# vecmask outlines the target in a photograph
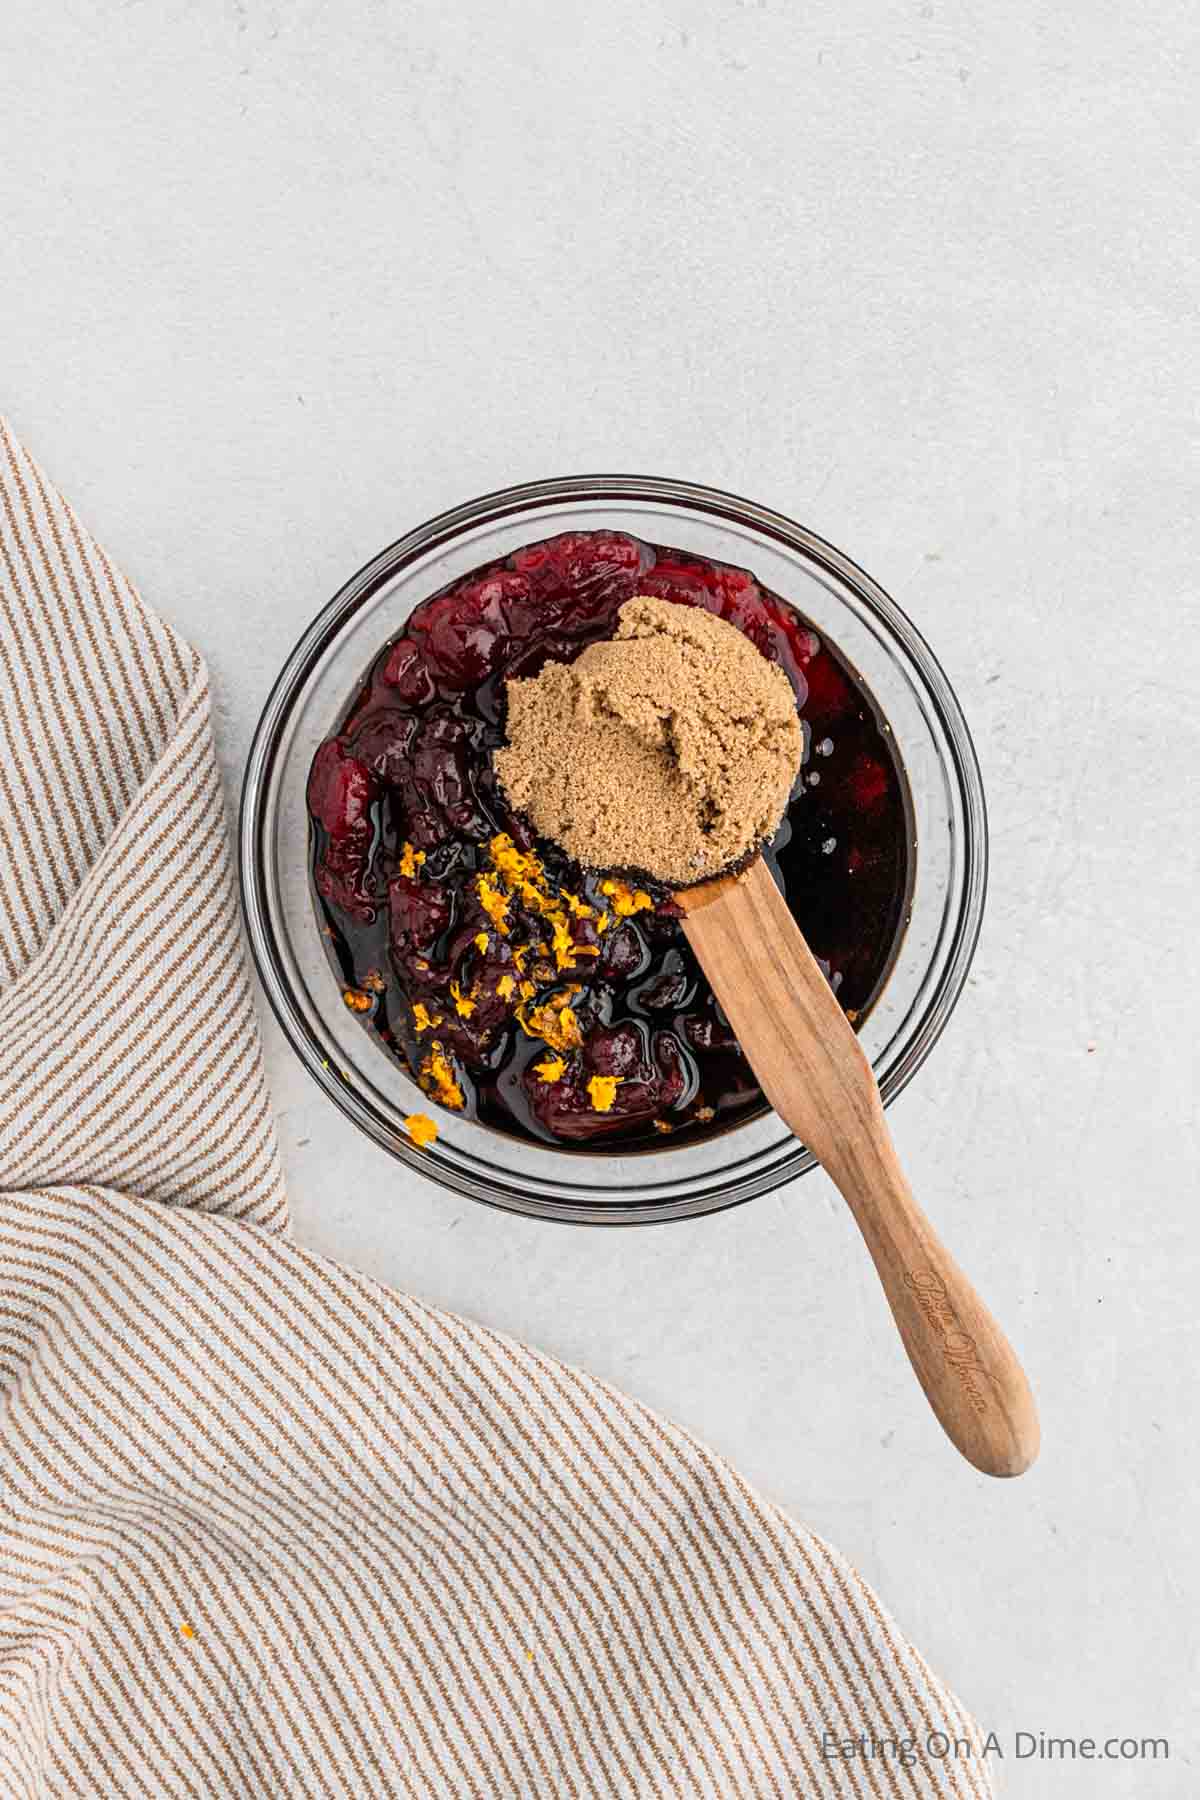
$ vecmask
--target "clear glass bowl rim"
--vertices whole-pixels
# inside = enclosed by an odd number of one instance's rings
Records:
[[[542,479],[495,490],[442,512],[401,536],[362,566],[319,612],[290,653],[267,698],[250,746],[243,780],[239,819],[239,867],[243,914],[254,965],[273,1013],[307,1071],[343,1114],[391,1154],[445,1187],[501,1209],[558,1221],[609,1224],[657,1223],[727,1209],[793,1179],[815,1165],[813,1157],[798,1145],[799,1161],[731,1188],[729,1195],[692,1204],[684,1200],[591,1212],[552,1203],[515,1204],[511,1196],[451,1177],[415,1149],[375,1130],[308,1034],[291,995],[267,905],[263,829],[277,751],[289,713],[322,655],[360,604],[409,563],[473,526],[494,522],[550,504],[646,501],[684,508],[755,529],[817,565],[851,588],[888,635],[897,641],[920,674],[924,694],[942,730],[963,819],[961,895],[940,979],[902,1053],[881,1083],[882,1103],[889,1106],[917,1072],[945,1028],[964,986],[979,937],[986,900],[988,864],[987,809],[980,768],[969,728],[948,677],[923,635],[892,597],[844,552],[785,515],[734,493],[683,480],[641,475],[595,474]]]

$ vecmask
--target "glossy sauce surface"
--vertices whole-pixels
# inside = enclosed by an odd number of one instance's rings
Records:
[[[491,751],[504,741],[504,684],[613,634],[620,605],[637,593],[708,608],[731,621],[788,674],[805,727],[805,759],[783,823],[765,856],[851,1019],[864,1014],[882,984],[903,927],[911,864],[908,798],[889,734],[851,670],[795,609],[742,571],[613,532],[573,533],[527,546],[419,604],[400,637],[382,649],[336,731],[319,749],[308,781],[314,899],[347,1003],[436,1103],[518,1136],[582,1149],[666,1148],[741,1121],[763,1108],[763,1096],[685,940],[668,890],[638,876],[596,876],[535,837],[506,804],[491,768]]]

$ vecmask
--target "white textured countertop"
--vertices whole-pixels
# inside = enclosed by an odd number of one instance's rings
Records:
[[[1197,485],[1196,9],[1184,0],[1119,9],[1035,4],[638,0],[382,5],[9,2],[0,25],[0,405],[126,570],[210,660],[231,784],[272,677],[302,627],[347,574],[404,528],[452,502],[524,477],[610,467],[692,476],[778,505],[850,552],[908,608],[945,663],[977,738],[993,819],[992,897],[972,980],[948,1033],[891,1118],[918,1193],[1024,1353],[1044,1412],[1042,1462],[1017,1484],[989,1484],[950,1452],[915,1388],[847,1214],[823,1175],[707,1222],[612,1234],[535,1225],[459,1201],[406,1174],[335,1114],[267,1026],[297,1233],[315,1247],[587,1365],[687,1424],[852,1557],[1005,1748],[1005,1794],[1123,1800],[1200,1793],[1200,1562],[1197,1549],[1197,861],[1200,663]],[[1014,1732],[1171,1738],[1169,1763],[1018,1761]]]

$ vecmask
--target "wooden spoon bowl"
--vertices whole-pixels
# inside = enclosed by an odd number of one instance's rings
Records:
[[[1037,1411],[1027,1379],[1006,1338],[917,1205],[898,1162],[872,1070],[847,1019],[760,856],[744,870],[677,893],[686,935],[769,1101],[785,1123],[820,1161],[845,1198],[871,1254],[913,1369],[948,1437],[975,1467],[992,1476],[1018,1476],[1034,1462],[1041,1442]]]

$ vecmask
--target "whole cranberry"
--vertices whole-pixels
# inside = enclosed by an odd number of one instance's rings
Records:
[[[544,578],[551,571],[556,582],[573,588],[622,576],[634,577],[648,564],[649,556],[644,546],[624,534],[606,531],[567,532],[517,552],[512,559],[514,568],[525,574]]]
[[[529,594],[529,580],[512,570],[499,570],[466,583],[416,609],[409,622],[409,633],[421,639],[424,652],[445,687],[463,691],[483,684],[499,664],[511,638],[509,607]]]
[[[340,838],[328,837],[318,855],[314,872],[315,885],[320,894],[351,917],[364,922],[372,921],[376,914],[374,884],[369,868],[370,828]]]
[[[684,1020],[684,1032],[688,1042],[694,1050],[701,1052],[739,1048],[736,1037],[711,998]]]
[[[605,621],[598,617],[598,610],[606,614],[609,626],[619,604],[637,592],[641,572],[649,563],[649,552],[635,540],[620,533],[600,531],[565,533],[513,554],[513,567],[529,577],[542,604],[541,624],[571,632],[584,618],[605,630]]]
[[[435,682],[418,644],[412,637],[403,637],[393,645],[382,670],[382,680],[396,690],[399,698],[413,706],[425,705],[434,698],[436,691]]]
[[[414,742],[411,760],[413,784],[427,805],[441,816],[452,834],[466,835],[479,839],[489,834],[490,826],[479,810],[471,779],[472,744],[470,730],[461,719],[428,716],[421,725]]]
[[[635,1077],[652,1077],[653,1072],[646,1063],[642,1035],[633,1023],[624,1023],[616,1026],[596,1029],[590,1034],[584,1048],[584,1061],[591,1074],[617,1078],[623,1081]]]
[[[763,604],[763,597],[756,583],[741,571],[729,570],[724,573],[729,578],[721,583],[722,604],[721,611],[723,619],[740,629],[769,661],[780,661],[783,649],[775,624]]]
[[[653,1059],[658,1073],[658,1103],[660,1108],[674,1107],[681,1099],[689,1084],[689,1070],[682,1047],[672,1032],[660,1031],[654,1033],[651,1046]]]
[[[425,794],[407,779],[400,791],[400,809],[403,820],[401,836],[411,842],[414,848],[429,853],[443,845],[446,838],[446,827],[441,814],[433,807],[425,803]]]
[[[369,823],[369,806],[374,793],[371,775],[365,763],[349,754],[340,739],[330,739],[320,746],[310,770],[307,792],[308,807],[333,841],[348,838],[360,827]]]
[[[372,774],[392,786],[402,785],[409,768],[411,747],[419,722],[413,715],[394,709],[381,709],[367,712],[353,734],[353,749],[356,757],[367,765]]]
[[[722,598],[716,580],[716,571],[709,566],[694,565],[685,559],[673,560],[659,558],[650,570],[640,578],[639,591],[649,596],[698,607],[717,613],[722,610]]]
[[[683,966],[667,970],[640,990],[639,1005],[649,1011],[673,1011],[683,1006],[693,979]]]
[[[392,953],[399,963],[407,964],[415,957],[428,958],[437,940],[449,926],[451,919],[451,899],[446,889],[440,885],[422,884],[403,875],[394,875],[388,889],[390,938]]]
[[[649,955],[639,929],[629,920],[609,930],[603,938],[604,950],[598,964],[598,973],[603,977],[619,981],[627,981],[642,973],[649,963]]]
[[[651,946],[667,946],[677,942],[681,935],[681,911],[673,901],[662,902],[656,896],[654,909],[637,914],[639,931]]]

